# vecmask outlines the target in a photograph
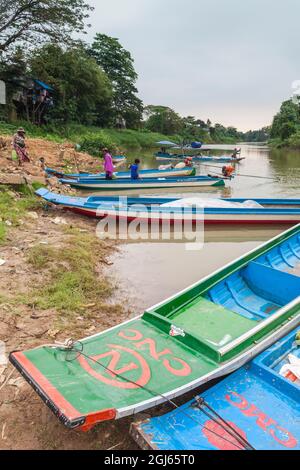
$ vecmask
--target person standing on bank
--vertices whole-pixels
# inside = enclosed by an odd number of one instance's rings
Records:
[[[30,158],[29,158],[26,146],[25,139],[25,131],[23,128],[19,128],[16,133],[13,137],[12,144],[13,147],[16,152],[19,162],[20,167],[23,163],[30,162]]]
[[[107,180],[112,180],[113,176],[114,168],[112,157],[107,148],[104,148],[102,151],[104,162],[103,164],[106,177]]]

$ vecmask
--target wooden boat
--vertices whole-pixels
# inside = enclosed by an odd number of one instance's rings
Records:
[[[123,155],[120,155],[116,156],[112,156],[112,160],[114,164],[120,163],[118,164],[125,162],[127,158],[127,157]]]
[[[104,197],[91,196],[86,198],[82,197],[65,196],[51,192],[46,189],[42,188],[36,191],[37,195],[43,198],[48,202],[61,206],[70,211],[93,217],[101,217],[109,216],[120,219],[148,221],[149,223],[166,220],[168,213],[172,221],[202,221],[206,224],[233,224],[237,225],[248,224],[285,224],[292,225],[300,223],[300,199],[212,199],[190,198],[181,199],[175,198],[163,198],[147,197],[129,198],[108,196]],[[191,207],[183,207],[187,201],[191,201]]]
[[[205,156],[201,155],[181,154],[182,153],[176,154],[159,152],[155,152],[156,160],[161,161],[181,160],[190,157],[195,162],[202,162],[225,163],[238,163],[245,159],[245,157],[240,157],[234,158],[230,156]]]
[[[79,189],[115,191],[122,190],[127,190],[140,189],[138,190],[161,188],[195,188],[207,186],[225,186],[224,178],[209,176],[190,176],[192,177],[160,178],[141,178],[134,180],[126,178],[122,179],[102,180],[82,177],[75,179],[59,179],[61,183],[66,184]]]
[[[197,387],[235,371],[298,326],[300,321],[300,225],[292,228],[163,302],[152,307],[140,316],[107,330],[76,342],[69,341],[63,345],[53,344],[23,352],[12,352],[9,359],[66,427],[88,430],[98,422],[120,418],[137,413],[190,391]]]
[[[283,366],[289,368],[289,358],[291,354],[300,361],[300,346],[295,341],[297,329],[277,342],[251,362],[224,380],[191,401],[164,416],[153,418],[140,424],[133,425],[130,432],[142,449],[170,450],[242,450],[247,449],[268,450],[300,450],[300,386],[294,381],[296,376],[292,373],[286,378],[279,373]]]
[[[194,176],[196,173],[196,169],[193,167],[186,166],[182,168],[154,169],[139,170],[139,173],[142,178],[150,178],[171,177]],[[64,179],[85,178],[99,179],[101,180],[105,179],[105,173],[79,173],[67,174],[51,168],[46,168],[46,172],[49,176],[53,176]],[[119,172],[115,172],[114,174],[117,179],[124,178],[131,178],[131,175],[130,171],[123,171]]]

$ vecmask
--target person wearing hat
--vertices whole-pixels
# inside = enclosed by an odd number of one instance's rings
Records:
[[[26,147],[25,138],[25,131],[22,127],[17,130],[16,134],[14,134],[13,138],[12,145],[18,157],[19,162],[19,166],[26,162],[30,162],[30,161]]]

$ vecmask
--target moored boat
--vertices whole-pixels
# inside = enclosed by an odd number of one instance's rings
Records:
[[[43,198],[48,202],[61,206],[70,211],[93,217],[101,217],[109,216],[116,219],[141,220],[155,223],[163,221],[169,213],[171,221],[190,221],[194,222],[203,220],[205,224],[232,224],[236,225],[249,224],[285,224],[292,225],[300,223],[300,199],[218,199],[186,198],[182,199],[176,198],[162,198],[148,197],[128,198],[108,196],[104,197],[93,196],[84,198],[84,197],[65,196],[51,192],[46,189],[42,188],[36,191],[37,195]]]
[[[92,190],[103,190],[110,191],[127,190],[140,189],[138,190],[161,188],[195,188],[209,186],[225,186],[224,178],[211,176],[192,176],[190,177],[182,177],[168,178],[164,177],[156,178],[140,178],[135,180],[126,178],[122,179],[102,180],[82,177],[74,179],[59,179],[61,183],[69,185],[76,188]]]
[[[196,171],[195,167],[186,166],[182,168],[153,169],[139,170],[139,173],[142,178],[149,178],[170,177],[191,176],[195,175]],[[50,176],[55,176],[59,178],[66,179],[87,178],[98,179],[102,180],[105,179],[105,173],[75,173],[71,174],[61,172],[61,171],[49,168],[46,168],[46,173]],[[131,174],[130,171],[114,172],[114,176],[118,179],[123,178],[131,178]]]
[[[300,224],[255,249],[167,300],[147,310],[143,315],[80,341],[69,341],[64,344],[50,344],[27,351],[10,353],[10,360],[63,423],[70,428],[89,429],[99,422],[131,415],[159,404],[236,370],[298,326],[300,321]]]
[[[166,161],[178,160],[182,160],[189,157],[195,162],[203,162],[226,163],[238,163],[245,159],[245,157],[238,157],[234,158],[230,156],[205,156],[198,154],[199,155],[183,154],[179,153],[179,154],[174,153],[174,154],[166,152],[167,153],[161,152],[155,152],[156,160],[161,161],[168,160]]]
[[[136,424],[131,427],[131,433],[142,449],[170,450],[242,450],[246,449],[267,450],[300,450],[300,341],[297,345],[297,329],[274,344],[252,361],[234,373],[230,376],[184,405],[163,416],[153,418],[142,423]],[[298,378],[292,371],[298,371]]]
[[[117,156],[112,156],[112,160],[114,164],[120,163],[118,164],[125,162],[127,158],[125,155],[115,155]]]

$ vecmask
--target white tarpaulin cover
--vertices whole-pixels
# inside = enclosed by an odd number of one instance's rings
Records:
[[[263,209],[264,207],[255,201],[251,200],[244,201],[243,203],[234,202],[218,199],[210,199],[204,198],[193,197],[189,198],[179,199],[175,201],[167,203],[161,205],[161,207],[196,207],[194,206],[205,208],[252,208]]]

